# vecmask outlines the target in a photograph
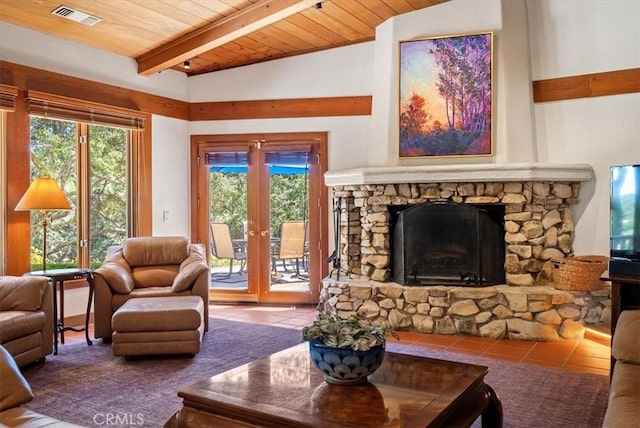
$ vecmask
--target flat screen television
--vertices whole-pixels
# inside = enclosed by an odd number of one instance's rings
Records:
[[[610,273],[633,275],[640,275],[640,165],[611,166],[610,207],[610,264],[609,269]]]

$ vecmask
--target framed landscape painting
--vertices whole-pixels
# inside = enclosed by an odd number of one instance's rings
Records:
[[[442,37],[400,42],[399,126],[400,130],[399,147],[399,158],[454,156],[493,156],[492,119],[492,88],[493,32]]]

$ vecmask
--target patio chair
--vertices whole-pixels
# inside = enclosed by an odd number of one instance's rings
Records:
[[[244,272],[246,261],[246,257],[245,246],[240,243],[234,243],[231,237],[229,226],[225,223],[219,223],[213,222],[210,223],[211,235],[211,253],[218,259],[225,260],[229,260],[229,273],[221,279],[225,279],[230,278],[233,273],[233,261],[237,259],[240,263],[240,268],[237,273],[239,274]]]
[[[286,271],[285,261],[289,260],[295,260],[295,270],[297,278],[302,278],[300,271],[300,262],[305,260],[307,248],[306,237],[307,221],[287,221],[282,224],[281,228],[280,241],[272,255],[272,270],[276,273],[276,261],[281,260]]]

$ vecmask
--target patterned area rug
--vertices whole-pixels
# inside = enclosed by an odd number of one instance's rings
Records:
[[[448,352],[428,350],[395,343],[392,338],[388,343],[387,350],[395,352],[481,365],[490,367],[485,382],[493,388],[501,399],[504,415],[504,428],[590,428],[601,427],[607,405],[609,389],[609,377],[526,364],[518,364],[486,358]],[[479,420],[474,423],[473,428],[482,426]]]
[[[181,408],[182,401],[176,394],[180,388],[235,367],[266,356],[302,342],[300,330],[257,325],[211,318],[209,331],[204,337],[200,352],[193,358],[185,356],[161,356],[126,358],[112,356],[111,345],[104,345],[100,339],[91,346],[85,344],[61,345],[57,356],[49,355],[44,364],[35,364],[24,368],[24,375],[31,385],[35,398],[25,407],[63,420],[88,427],[99,426],[126,426],[161,427],[171,415]],[[108,417],[112,423],[106,423]]]
[[[168,418],[181,407],[181,400],[176,394],[180,388],[299,343],[302,335],[299,330],[273,327],[215,319],[210,319],[210,333],[205,335],[201,352],[193,358],[183,357],[139,357],[128,360],[112,356],[110,347],[97,340],[92,347],[85,344],[61,345],[58,356],[49,356],[44,364],[35,364],[24,368],[24,373],[34,392],[36,398],[25,407],[60,419],[89,427],[106,425],[119,426],[161,427]],[[418,355],[484,365],[490,368],[486,381],[494,388],[502,400],[505,416],[504,427],[597,427],[601,425],[606,408],[608,389],[608,377],[578,373],[524,364],[518,364],[440,351],[432,351],[400,344],[391,339],[388,344],[388,351]],[[478,420],[473,426],[481,426]]]

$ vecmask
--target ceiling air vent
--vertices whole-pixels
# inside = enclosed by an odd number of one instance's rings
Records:
[[[66,6],[59,6],[51,12],[54,15],[58,16],[80,23],[88,26],[92,26],[101,21],[101,18],[100,18],[78,11]]]

